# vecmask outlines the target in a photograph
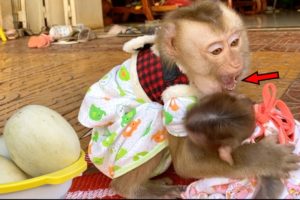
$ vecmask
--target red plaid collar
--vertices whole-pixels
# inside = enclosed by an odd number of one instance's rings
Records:
[[[140,84],[149,98],[153,101],[163,104],[161,97],[162,93],[167,87],[172,86],[178,84],[190,84],[186,75],[182,73],[176,65],[171,68],[163,65],[161,59],[153,53],[148,45],[139,51],[137,59],[137,72]]]

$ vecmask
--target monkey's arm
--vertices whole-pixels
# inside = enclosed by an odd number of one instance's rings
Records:
[[[238,147],[232,154],[235,165],[231,166],[227,163],[223,161],[216,155],[207,154],[191,144],[185,137],[180,138],[169,135],[169,146],[175,170],[181,176],[189,178],[218,177],[241,178],[259,176],[264,176],[287,177],[290,170],[295,170],[300,166],[296,163],[300,161],[299,157],[292,153],[293,149],[292,147],[275,144],[274,142],[264,141],[255,144],[243,145]]]

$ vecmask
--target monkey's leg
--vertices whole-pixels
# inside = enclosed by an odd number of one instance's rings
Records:
[[[135,169],[117,178],[113,179],[111,183],[111,187],[120,195],[126,198],[142,199],[167,198],[179,198],[182,191],[182,186],[176,186],[160,184],[156,181],[149,180],[152,174],[161,161],[164,154],[167,149],[158,154],[147,162]]]
[[[160,185],[172,185],[173,184],[173,180],[172,179],[168,177],[165,177],[163,178],[152,180],[152,184],[153,183]]]
[[[258,183],[258,190],[255,195],[254,198],[255,199],[278,199],[284,189],[284,185],[280,179],[271,177],[262,177],[258,178],[260,179]]]

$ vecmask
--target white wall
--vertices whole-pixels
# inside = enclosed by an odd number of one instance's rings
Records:
[[[27,28],[31,30],[35,33],[39,33],[42,29],[43,26],[45,26],[44,19],[43,3],[42,0],[25,0],[25,6],[26,16]]]
[[[5,29],[10,29],[14,28],[13,22],[12,9],[12,5],[10,0],[0,0],[0,26],[4,28]]]
[[[46,14],[47,22],[49,26],[61,24],[65,24],[64,12],[64,8],[63,1],[61,0],[47,0],[45,1],[46,9]]]
[[[85,25],[91,28],[98,28],[103,27],[103,21],[102,4],[102,0],[71,0],[70,3],[71,3],[72,17],[72,23],[73,25],[80,24],[80,23]]]
[[[43,5],[43,0],[0,0],[0,24],[3,24],[3,27],[7,29],[14,28],[13,21],[13,13],[16,20],[23,22],[23,27],[31,30],[35,33],[39,33],[45,25],[45,18],[46,18],[48,26],[69,24],[74,25],[79,24],[83,24],[91,28],[100,28],[104,26],[103,22],[102,5],[102,0],[45,0],[45,8]],[[13,7],[11,3],[11,2],[13,2]],[[67,3],[70,2],[70,5]]]

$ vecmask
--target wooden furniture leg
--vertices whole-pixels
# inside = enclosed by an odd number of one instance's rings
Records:
[[[272,7],[274,13],[276,10],[277,0],[274,0],[273,5],[273,9]]]
[[[227,4],[229,8],[233,8],[233,5],[232,0],[227,0]]]
[[[147,19],[147,20],[152,21],[150,20],[154,20],[154,19],[151,9],[152,6],[149,2],[149,0],[141,0],[143,11]]]
[[[122,21],[125,22],[127,21],[130,14],[129,12],[124,12],[123,16],[122,17]]]

